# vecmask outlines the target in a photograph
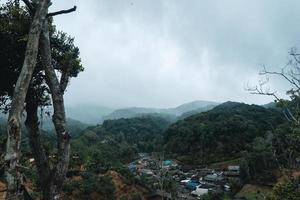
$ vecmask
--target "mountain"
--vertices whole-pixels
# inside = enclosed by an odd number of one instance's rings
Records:
[[[102,118],[103,122],[105,120],[109,120],[125,118],[131,118],[135,117],[140,114],[158,113],[160,113],[160,109],[151,108],[135,107],[132,107],[128,108],[118,109],[107,115]]]
[[[183,114],[184,113],[195,110],[207,107],[207,106],[211,106],[212,107],[218,105],[219,103],[209,101],[205,101],[197,100],[199,101],[195,101],[183,104],[175,108],[168,109],[170,113],[170,114],[174,114],[178,116]]]
[[[112,111],[113,113],[113,109],[105,107],[93,105],[78,105],[74,106],[67,106],[66,109],[66,113],[68,118],[71,118],[89,124],[96,124],[100,122],[103,116],[110,114]]]
[[[131,118],[138,116],[142,114],[153,114],[153,113],[157,114],[161,114],[161,117],[167,117],[175,119],[184,113],[192,111],[195,113],[206,111],[212,108],[217,105],[219,104],[215,102],[206,101],[202,101],[198,100],[200,101],[195,101],[183,104],[179,106],[172,108],[150,108],[138,107],[134,107],[119,109],[114,111],[108,115],[104,116],[102,119],[103,121],[109,119]]]
[[[206,112],[190,116],[171,125],[164,134],[164,143],[167,151],[171,154],[176,154],[179,160],[192,164],[202,164],[219,161],[232,159],[241,156],[241,152],[245,150],[250,143],[257,137],[264,137],[269,130],[273,130],[276,126],[285,122],[281,113],[274,109],[267,109],[261,106],[234,102],[226,102]]]
[[[275,102],[272,102],[262,105],[263,107],[268,108],[275,108],[273,109],[277,108],[276,103]]]
[[[69,132],[71,133],[72,137],[76,137],[80,132],[84,130],[91,125],[89,124],[87,124],[77,120],[71,118],[67,118],[67,124]],[[44,119],[39,121],[42,123],[40,124],[41,128],[47,132],[50,133],[54,132],[54,127],[53,123],[51,119],[51,117],[44,117]]]
[[[179,118],[179,119],[183,119],[196,114],[203,112],[205,112],[214,108],[216,105],[212,104],[210,105],[208,105],[204,107],[201,107],[197,109],[186,112],[182,114]]]

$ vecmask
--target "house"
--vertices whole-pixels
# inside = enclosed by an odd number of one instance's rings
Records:
[[[231,171],[240,172],[240,166],[236,165],[238,166],[228,166],[228,171]]]
[[[239,176],[240,174],[240,166],[236,165],[237,166],[228,166],[227,171],[224,172],[224,175],[229,176]]]
[[[195,190],[190,193],[194,196],[200,197],[203,196],[203,195],[208,193],[210,191],[208,189],[204,188],[197,187],[196,190]]]
[[[209,174],[204,177],[203,180],[209,182],[215,182],[213,183],[218,182],[224,181],[224,177],[215,173],[213,174]]]
[[[133,163],[132,163],[128,165],[128,167],[131,172],[135,172],[137,169],[137,165]]]
[[[154,174],[152,170],[148,169],[142,169],[138,171],[141,173],[147,175],[153,175]]]
[[[185,186],[187,189],[194,190],[198,187],[197,186],[201,185],[200,184],[200,182],[195,180],[189,180],[189,181],[185,183]]]
[[[149,154],[147,153],[138,153],[138,156],[141,158],[145,158],[149,159]]]
[[[184,185],[188,183],[190,180],[191,179],[183,179],[185,180],[181,180],[180,183],[180,184]]]
[[[171,160],[164,160],[162,163],[162,167],[165,168],[173,167],[177,167],[178,165],[175,161]]]

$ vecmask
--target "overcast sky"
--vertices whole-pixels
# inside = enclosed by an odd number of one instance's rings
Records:
[[[245,86],[248,82],[253,85],[257,83],[259,71],[263,63],[271,69],[278,69],[286,64],[290,48],[299,45],[300,38],[299,13],[300,0],[169,0],[52,0],[53,4],[51,11],[65,9],[77,5],[77,11],[71,14],[55,17],[55,23],[58,28],[75,37],[75,44],[80,48],[82,63],[86,70],[72,81],[66,95],[66,101],[67,105],[86,104],[94,104],[112,107],[137,106],[158,107],[169,107],[195,100],[208,100],[220,102],[231,100],[258,104],[270,102],[271,98],[252,95],[245,91]],[[288,86],[282,81],[275,79],[270,84],[270,88],[276,88],[280,93]]]

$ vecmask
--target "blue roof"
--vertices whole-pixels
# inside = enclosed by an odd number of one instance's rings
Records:
[[[198,185],[200,185],[199,181],[189,180],[191,181],[188,181],[185,185],[186,188],[193,190],[195,190]]]
[[[131,165],[128,165],[129,170],[131,171],[135,171],[137,168],[137,166],[133,164],[129,164]]]
[[[171,160],[165,160],[164,162],[163,160],[163,165],[172,165],[173,163],[173,161]]]

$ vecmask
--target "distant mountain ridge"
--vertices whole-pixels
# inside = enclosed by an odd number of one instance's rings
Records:
[[[143,114],[145,115],[150,114],[164,115],[174,119],[179,117],[183,114],[185,113],[194,111],[193,114],[206,111],[211,109],[219,104],[219,103],[208,101],[202,101],[198,100],[200,101],[195,101],[183,104],[173,108],[154,108],[136,107],[132,107],[120,109],[118,109],[107,115],[102,118],[102,122],[103,121],[110,119],[131,118],[136,117]]]
[[[86,124],[92,125],[101,124],[106,120],[126,118],[131,118],[143,116],[152,116],[161,117],[165,119],[170,122],[174,122],[179,119],[183,119],[184,118],[198,113],[207,111],[220,104],[219,103],[210,101],[203,101],[199,100],[182,104],[176,107],[171,108],[135,107],[130,107],[118,109],[109,108],[104,106],[79,104],[79,105],[66,106],[66,115],[70,120],[72,124],[80,124],[80,122],[86,126]],[[51,121],[46,115],[43,122],[45,130],[52,130],[53,126],[47,121]],[[45,111],[52,113],[53,112],[51,108],[44,108],[44,112]],[[8,116],[0,115],[0,117],[6,118]],[[76,120],[79,122],[74,122]]]
[[[80,121],[84,123],[91,124],[95,124],[100,123],[101,120],[103,116],[107,115],[114,111],[114,109],[102,106],[92,105],[74,105],[72,106],[66,106],[66,114],[68,118],[71,118]]]

